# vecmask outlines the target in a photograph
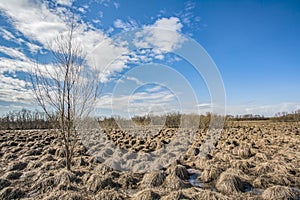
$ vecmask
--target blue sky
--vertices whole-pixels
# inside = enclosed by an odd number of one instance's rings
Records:
[[[218,69],[224,85],[226,97],[226,113],[231,114],[245,114],[249,113],[273,116],[277,112],[286,111],[290,112],[300,108],[300,39],[300,1],[181,1],[177,0],[153,1],[130,0],[126,1],[98,0],[85,1],[67,0],[48,1],[28,0],[0,0],[0,113],[25,107],[35,109],[34,99],[30,88],[30,84],[26,79],[37,56],[42,59],[45,64],[49,59],[47,44],[59,34],[66,30],[65,16],[73,12],[80,22],[79,30],[76,36],[84,45],[86,51],[91,55],[98,55],[96,59],[101,60],[98,67],[102,72],[99,78],[104,84],[103,92],[97,103],[97,110],[104,115],[116,114],[125,115],[145,114],[150,112],[159,113],[179,110],[185,112],[206,112],[218,106],[213,102],[209,84],[203,76],[202,78],[188,61],[176,54],[176,48],[187,38],[192,39],[203,47],[209,55]],[[131,31],[135,33],[146,33],[151,28],[155,28],[151,38],[144,37],[143,43],[139,43],[140,49],[131,50],[109,45],[116,36]],[[156,45],[161,50],[153,48],[150,52],[143,50],[145,41]],[[115,61],[107,66],[103,62]],[[127,55],[116,59],[120,53]],[[102,44],[101,50],[97,49],[98,44]]]

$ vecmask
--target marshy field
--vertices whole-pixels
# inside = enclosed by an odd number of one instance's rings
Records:
[[[195,131],[193,142],[177,160],[159,170],[149,170],[149,172],[139,173],[114,169],[103,164],[101,160],[89,153],[97,146],[87,147],[82,144],[76,147],[71,171],[65,170],[64,155],[60,145],[60,140],[54,131],[44,130],[0,130],[0,199],[90,199],[117,200],[126,199],[147,200],[162,199],[166,200],[187,199],[258,199],[289,199],[300,200],[300,122],[243,121],[234,123],[224,128],[214,148],[204,157],[200,155],[201,146],[207,136],[204,129],[184,131]],[[170,143],[176,135],[176,129],[167,128],[161,130],[158,135],[141,139],[137,139],[122,130],[112,129],[103,130],[109,140],[117,146],[136,153],[158,151],[162,145]],[[102,146],[98,146],[100,152]],[[137,132],[146,130],[136,130]]]

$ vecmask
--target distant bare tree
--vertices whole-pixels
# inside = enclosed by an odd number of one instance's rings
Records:
[[[52,112],[58,114],[59,128],[57,131],[58,135],[62,140],[62,146],[64,150],[66,168],[70,170],[75,147],[78,142],[78,135],[77,128],[78,122],[89,115],[99,91],[98,88],[98,76],[95,70],[91,67],[86,65],[86,56],[81,45],[74,38],[75,31],[77,26],[73,18],[69,25],[67,34],[61,34],[53,41],[52,41],[50,49],[53,56],[52,64],[42,65],[36,63],[31,78],[33,91],[38,104],[40,105],[47,115],[51,116]]]

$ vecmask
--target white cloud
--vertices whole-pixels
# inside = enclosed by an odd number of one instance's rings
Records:
[[[31,69],[34,64],[33,62],[27,60],[23,61],[16,59],[12,59],[1,57],[0,58],[0,66],[1,66],[0,70],[0,74],[5,73],[3,72],[8,72],[12,73],[16,71],[30,72]]]
[[[37,51],[42,49],[42,47],[33,43],[29,42],[24,42],[27,47],[28,47],[31,52],[32,53],[36,53]]]
[[[144,26],[143,30],[141,32],[137,32],[136,35],[135,41],[135,45],[140,48],[154,48],[157,53],[160,54],[160,52],[171,52],[180,47],[183,41],[184,42],[185,41],[183,36],[181,34],[181,29],[183,26],[178,18],[174,17],[169,17],[171,18],[163,18],[159,19],[152,25]]]
[[[25,56],[25,54],[18,50],[14,48],[4,47],[6,46],[0,46],[0,52],[1,52],[13,58],[19,59],[24,61],[28,60],[27,56]]]
[[[206,103],[200,103],[202,104],[197,104],[196,106],[201,109],[210,109],[214,106],[212,104]]]
[[[129,67],[126,65],[128,58],[128,56],[122,56],[128,54],[129,50],[121,45],[116,45],[114,41],[112,39],[108,38],[102,42],[92,51],[88,54],[88,64],[94,66],[101,72],[100,77],[99,77],[101,82],[106,82],[110,80],[110,77],[116,73],[120,72],[124,69]]]
[[[193,10],[196,6],[195,2],[189,1],[185,3],[185,11],[187,12]]]
[[[117,96],[112,94],[110,95],[105,95],[100,98],[97,102],[98,102],[96,107],[102,109],[109,109],[113,111],[117,115],[121,114],[140,115],[146,114],[151,112],[157,114],[163,114],[171,111],[172,110],[179,110],[178,103],[177,105],[175,96],[168,91],[164,90],[157,90],[157,88],[151,92],[147,91],[148,90],[138,92],[128,95],[119,95]]]
[[[2,74],[0,74],[0,86],[1,84],[0,91],[0,101],[11,102],[15,102],[20,103],[29,104],[34,100],[33,97],[34,96],[31,90],[30,89],[26,89],[26,86],[28,86],[28,83],[22,80],[11,77],[5,76]]]
[[[133,29],[137,28],[137,24],[134,20],[130,19],[128,22],[124,22],[124,21],[120,19],[116,19],[114,22],[114,27],[117,28],[123,29],[125,31],[133,30]]]
[[[157,85],[153,87],[150,87],[146,88],[147,93],[148,92],[152,92],[150,93],[154,92],[157,92],[163,89],[162,86],[158,85]]]
[[[45,47],[52,41],[61,33],[66,33],[67,29],[67,22],[61,19],[67,18],[64,16],[70,14],[67,9],[60,7],[55,8],[57,9],[50,9],[46,3],[38,2],[34,2],[30,0],[19,1],[14,0],[4,3],[0,3],[0,9],[4,11],[8,17],[10,17],[13,24],[15,28],[26,36],[29,40],[33,41],[37,41]],[[88,52],[90,51],[99,43],[104,39],[105,35],[102,31],[94,29],[93,27],[84,23],[81,23],[76,31],[76,35],[75,36],[78,41],[82,43],[82,44]],[[73,1],[63,1],[59,3],[64,3],[64,5],[69,5]],[[27,46],[37,50],[37,45],[32,44]]]
[[[38,1],[36,2],[28,0],[21,1],[17,0],[10,0],[12,1],[0,2],[0,9],[8,16],[16,29],[22,33],[27,37],[33,40],[40,42],[42,44],[46,44],[50,40],[57,36],[59,32],[62,32],[66,30],[65,24],[60,18],[57,14],[55,14],[48,9],[46,4]]]
[[[86,11],[83,7],[79,7],[81,8],[78,8],[78,11],[84,14],[86,13]]]
[[[20,42],[27,45],[33,52],[41,48],[37,43],[46,49],[49,41],[51,41],[61,33],[67,32],[67,25],[62,16],[69,13],[66,7],[49,8],[48,4],[44,2],[29,0],[20,1],[16,0],[12,0],[5,3],[0,2],[0,9],[10,20],[16,31],[24,35],[26,39]],[[130,52],[126,42],[115,44],[112,38],[108,38],[103,32],[82,21],[74,35],[75,39],[81,43],[88,56],[88,64],[97,68],[101,73],[99,78],[101,82],[107,82],[115,74],[121,72],[126,68],[129,61],[145,62],[149,61],[149,55],[141,53],[132,57],[128,56]],[[154,24],[145,26],[141,32],[137,33],[135,43],[138,48],[148,48],[155,47],[151,55],[159,59],[165,59],[161,52],[170,52],[179,47],[184,40],[180,33],[183,26],[180,20],[175,17],[158,19]],[[114,101],[120,102],[116,104],[121,110],[122,106],[128,106],[127,102],[131,99],[135,106],[130,108],[137,108],[140,106],[153,106],[156,108],[163,105],[165,109],[168,103],[174,100],[172,95],[159,90],[139,92],[132,96],[123,96],[115,97]],[[4,52],[16,59],[0,58],[0,66],[1,64],[0,74],[2,77],[4,72],[24,71],[29,73],[34,63],[20,51],[3,47],[0,47],[0,51]],[[7,86],[1,92],[6,95],[10,90],[17,98],[24,92],[26,99],[30,94],[24,85],[19,85],[19,92],[13,88],[14,84],[21,84],[19,80],[11,77],[10,80],[12,85],[8,85],[8,81],[2,83]],[[125,30],[132,30],[137,26],[136,22],[129,18],[128,23],[118,19],[114,23],[115,27]],[[2,34],[9,39],[15,35],[2,31]],[[71,5],[73,1],[60,1],[60,4],[67,5]],[[127,77],[138,84],[143,84],[140,80]],[[104,104],[108,97],[102,97]],[[17,99],[9,99],[14,102]],[[46,66],[41,65],[42,68]]]
[[[40,47],[33,42],[37,41],[45,48],[49,47],[49,43],[55,39],[60,33],[66,33],[67,29],[67,23],[61,19],[67,18],[64,15],[70,14],[66,8],[59,7],[50,9],[46,2],[37,2],[30,0],[21,1],[14,0],[4,3],[0,1],[0,8],[9,18],[16,30],[23,34],[30,42],[21,41],[26,45],[33,51],[40,49]],[[97,29],[86,23],[82,22],[78,27],[74,35],[74,39],[82,45],[84,50],[89,56],[88,64],[92,65],[96,64],[99,71],[105,70],[101,75],[101,81],[107,81],[109,76],[115,72],[119,72],[127,66],[123,63],[125,62],[118,61],[109,66],[106,66],[119,56],[118,52],[124,53],[124,50],[120,51],[120,48],[113,45],[109,42],[104,42],[103,51],[101,52],[97,52],[97,55],[91,55],[96,46],[103,41],[106,37],[103,31]],[[20,61],[13,63],[9,60],[5,60],[6,64],[7,62],[18,66],[14,66],[11,68],[19,68]],[[59,4],[70,5],[72,1],[60,1]],[[12,37],[8,32],[2,31],[2,34],[5,34],[7,38]],[[101,58],[101,62],[94,62],[99,55]],[[18,53],[16,52],[9,52],[7,48],[5,51],[11,55]],[[79,16],[75,16],[75,18],[79,18]],[[24,59],[23,55],[22,59]]]
[[[128,80],[134,81],[137,85],[143,85],[144,83],[135,77],[126,77],[127,81]]]
[[[92,54],[96,60],[97,66],[104,66],[106,75],[114,74],[112,69],[116,69],[115,72],[119,72],[126,68],[128,64],[139,64],[152,62],[154,58],[157,59],[162,60],[166,57],[162,54],[171,52],[180,46],[184,39],[180,32],[181,32],[182,25],[179,19],[174,17],[169,18],[162,18],[157,20],[154,24],[150,25],[144,26],[141,31],[133,29],[137,26],[133,20],[129,20],[129,22],[125,22],[119,19],[114,21],[114,25],[116,28],[120,28],[126,31],[133,31],[134,40],[131,39],[125,34],[123,39],[121,34],[120,38],[113,40],[109,39],[101,44]],[[110,79],[103,79],[104,82]],[[128,40],[124,42],[122,44],[122,40]],[[128,46],[131,46],[131,52]],[[116,42],[120,39],[121,42]]]
[[[193,13],[192,11],[196,6],[194,2],[188,1],[187,3],[186,1],[184,12],[180,14],[180,18],[182,19],[183,23],[188,24],[186,25],[191,25],[191,21],[195,19],[193,18],[196,18]]]
[[[182,27],[183,27],[183,26],[180,21],[177,17],[172,17],[168,18],[162,18],[158,20],[152,25],[149,27],[163,29],[169,30],[175,32],[180,32]]]
[[[161,60],[163,60],[165,58],[164,55],[160,54],[159,55],[155,55],[155,58]]]
[[[0,28],[0,35],[6,40],[10,42],[13,42],[19,45],[25,44],[29,49],[32,53],[34,53],[38,51],[38,50],[42,48],[41,47],[37,45],[32,42],[28,42],[23,39],[17,35],[19,34],[17,33],[13,33],[3,28]],[[15,36],[16,35],[18,36]]]
[[[14,35],[10,32],[4,29],[5,28],[0,28],[0,34],[4,39],[8,41],[15,40],[16,39]]]
[[[57,0],[57,3],[63,5],[68,6],[72,6],[73,2],[73,0]]]
[[[117,10],[120,6],[120,4],[116,2],[113,2],[113,4]]]

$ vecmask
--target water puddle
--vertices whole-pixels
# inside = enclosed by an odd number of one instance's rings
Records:
[[[262,189],[251,188],[251,190],[249,191],[247,191],[255,195],[260,195],[264,192],[263,191]]]
[[[204,188],[202,184],[197,180],[198,176],[199,178],[200,172],[199,170],[191,169],[187,169],[187,170],[189,174],[189,183],[194,186],[197,187],[199,187]]]

